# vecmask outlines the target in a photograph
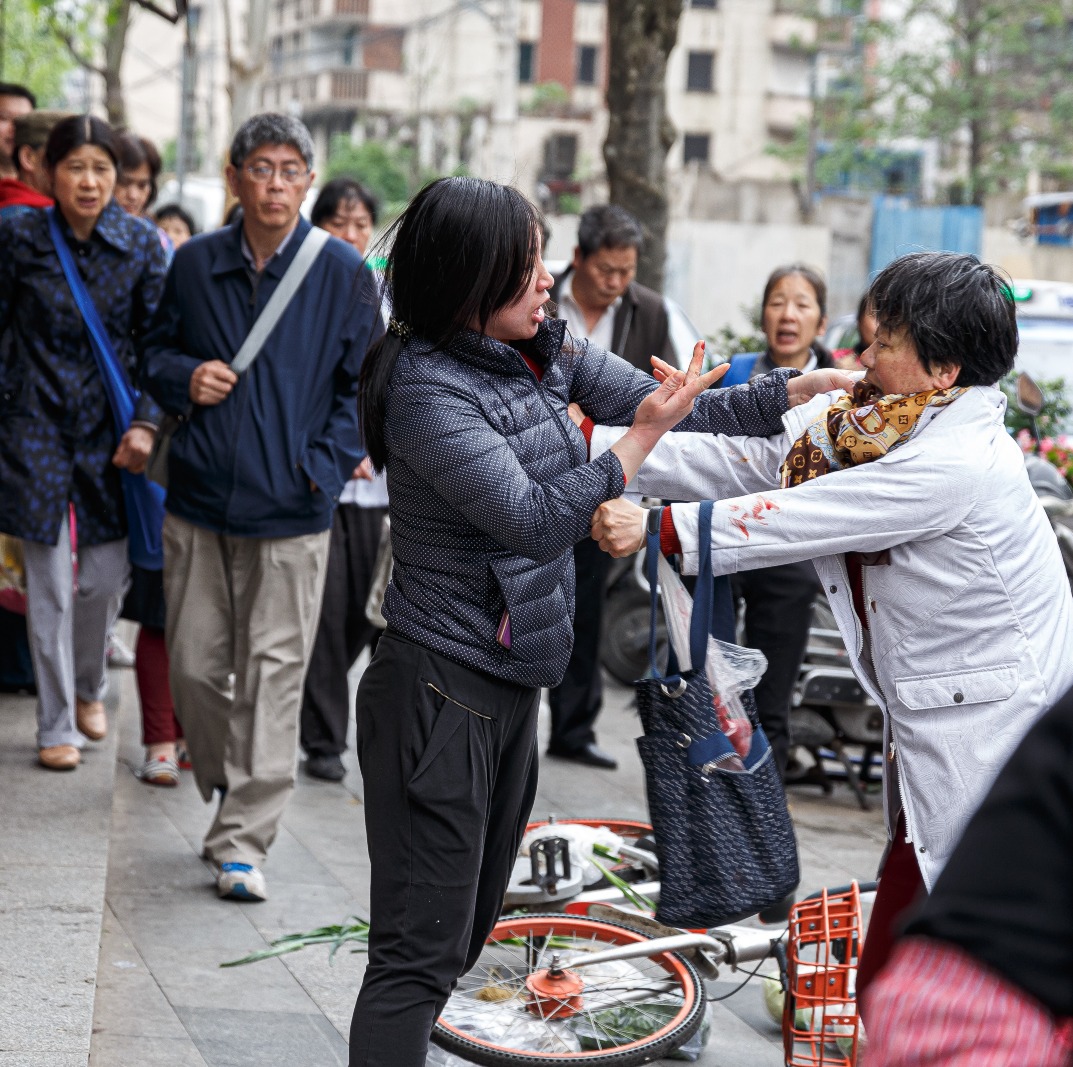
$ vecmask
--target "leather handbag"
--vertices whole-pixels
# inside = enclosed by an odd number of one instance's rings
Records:
[[[327,231],[314,227],[306,235],[294,258],[229,366],[238,375],[250,367],[259,354],[268,338],[311,268],[318,254],[331,236]],[[186,419],[168,413],[159,426],[146,467],[146,477],[158,485],[166,488],[168,479],[168,458],[172,437]]]
[[[739,760],[730,741],[721,731],[705,666],[715,598],[710,549],[712,503],[701,503],[699,521],[699,568],[690,623],[690,670],[680,671],[672,648],[665,675],[659,672],[656,655],[658,523],[649,525],[647,572],[651,590],[650,677],[635,683],[644,734],[637,742],[645,772],[648,801],[660,867],[661,890],[656,919],[666,925],[684,928],[709,928],[742,919],[784,899],[800,882],[796,841],[773,754],[758,721],[751,698],[746,702],[754,730],[749,755]]]

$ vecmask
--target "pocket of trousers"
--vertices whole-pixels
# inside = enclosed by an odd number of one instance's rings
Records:
[[[456,888],[476,881],[481,861],[490,794],[492,733],[495,728],[494,720],[457,701],[427,681],[422,681],[416,698],[426,705],[418,714],[433,721],[426,745],[407,784],[411,842],[411,879],[414,883]]]

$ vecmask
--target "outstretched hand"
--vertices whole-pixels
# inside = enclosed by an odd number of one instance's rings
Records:
[[[789,408],[806,402],[818,395],[836,390],[851,392],[855,383],[855,378],[838,369],[820,369],[787,380],[787,394]]]
[[[729,364],[722,364],[701,375],[706,343],[700,340],[696,345],[688,367],[683,372],[657,357],[652,357],[653,373],[661,385],[640,404],[635,413],[632,428],[647,437],[653,434],[652,446],[666,432],[689,415],[696,397],[720,380],[729,368]]]
[[[696,397],[718,381],[726,373],[727,365],[721,365],[704,374],[700,373],[704,355],[704,341],[695,346],[693,356],[687,369],[683,371],[673,367],[656,357],[652,359],[655,375],[660,382],[658,388],[647,396],[636,409],[633,422],[627,433],[612,446],[611,450],[619,458],[627,483],[631,480],[664,433],[671,429],[689,415]]]

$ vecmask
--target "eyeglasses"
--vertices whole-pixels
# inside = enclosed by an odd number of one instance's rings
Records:
[[[285,166],[277,168],[267,164],[255,164],[244,167],[248,176],[255,182],[259,184],[267,183],[277,172],[285,184],[295,185],[308,175],[308,171],[292,166]]]

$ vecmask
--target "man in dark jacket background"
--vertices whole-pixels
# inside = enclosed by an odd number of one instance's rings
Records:
[[[216,864],[218,893],[237,899],[266,899],[261,867],[294,784],[301,691],[319,617],[334,507],[361,454],[356,409],[357,378],[367,346],[382,332],[375,289],[356,249],[331,237],[248,370],[238,377],[229,365],[312,229],[298,212],[313,180],[311,137],[297,118],[265,113],[245,122],[231,145],[228,183],[244,209],[241,222],[192,239],[177,251],[158,313],[145,345],[144,385],[166,411],[183,419],[173,438],[168,458],[164,572],[171,687],[201,795],[208,802],[219,791],[220,808],[206,836],[203,855]]]
[[[570,332],[620,356],[641,370],[651,373],[650,357],[656,355],[676,366],[677,362],[670,337],[668,315],[661,295],[634,281],[643,235],[638,221],[620,206],[600,205],[589,208],[581,217],[571,266],[557,278],[550,295],[558,306],[558,317],[566,320]],[[606,588],[611,559],[589,538],[575,545],[576,597],[573,652],[562,683],[548,694],[553,719],[548,754],[597,767],[615,769],[617,762],[597,746],[593,727],[602,703],[602,680],[598,654]]]

